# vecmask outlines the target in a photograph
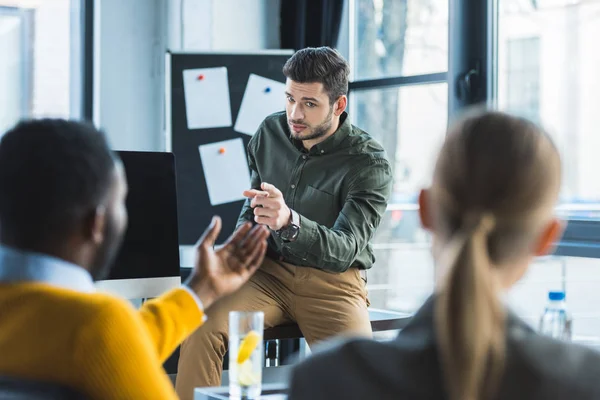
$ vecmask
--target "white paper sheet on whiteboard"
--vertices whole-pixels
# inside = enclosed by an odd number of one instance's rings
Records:
[[[253,136],[266,116],[285,109],[285,84],[277,81],[253,74],[250,74],[236,121],[234,129],[238,132]]]
[[[199,150],[200,156],[208,191],[210,203],[214,206],[244,199],[242,192],[250,188],[250,177],[245,148],[242,139],[238,138],[199,146]]]
[[[232,125],[230,98],[227,71],[227,67],[220,67],[216,68],[205,68],[184,70],[183,75],[185,102],[188,129],[198,129],[228,127]]]

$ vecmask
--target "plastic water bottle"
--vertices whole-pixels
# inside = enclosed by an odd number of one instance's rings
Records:
[[[570,341],[572,337],[572,318],[566,307],[565,294],[563,291],[550,291],[548,295],[549,301],[541,318],[539,331],[541,333],[558,339]]]

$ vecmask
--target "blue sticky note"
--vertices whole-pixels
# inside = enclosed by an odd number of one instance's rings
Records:
[[[234,130],[241,133],[249,135],[253,135],[259,127],[263,120],[272,113],[284,110],[286,101],[285,92],[285,83],[270,79],[254,74],[250,74],[242,100],[241,106],[235,123]]]

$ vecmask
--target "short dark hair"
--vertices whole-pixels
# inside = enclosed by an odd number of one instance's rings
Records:
[[[348,94],[348,82],[350,71],[349,65],[337,50],[327,47],[310,48],[310,47],[298,51],[286,62],[283,68],[283,72],[285,76],[293,81],[300,83],[311,83],[315,82],[322,83],[329,96],[330,104],[333,104],[340,96]]]
[[[66,237],[82,219],[105,200],[111,184],[115,166],[115,157],[108,145],[104,135],[91,124],[57,119],[40,119],[20,122],[5,134],[0,142],[0,228],[3,243],[10,239],[13,245],[36,247],[51,244]]]

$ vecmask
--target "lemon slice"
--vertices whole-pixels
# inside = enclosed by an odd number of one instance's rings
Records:
[[[239,364],[237,374],[238,372],[238,383],[242,386],[248,387],[260,383],[260,376],[254,372],[252,364],[249,359],[244,362]]]
[[[240,364],[244,363],[245,361],[249,359],[252,353],[258,345],[261,338],[260,334],[255,331],[250,331],[245,337],[242,341],[238,350],[237,363]]]

